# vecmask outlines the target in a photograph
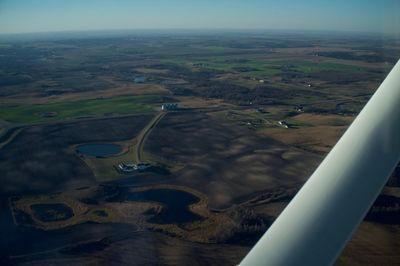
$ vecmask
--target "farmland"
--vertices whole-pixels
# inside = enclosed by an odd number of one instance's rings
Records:
[[[352,36],[263,32],[180,34],[127,32],[122,34],[83,38],[72,33],[61,38],[37,40],[0,39],[0,201],[1,218],[0,263],[29,264],[63,263],[68,264],[108,264],[114,259],[126,264],[134,257],[140,265],[155,264],[187,265],[192,263],[236,265],[286,206],[355,118],[400,55],[399,41],[394,39],[383,44],[373,36],[356,35]],[[398,226],[399,174],[398,168],[339,260],[337,265],[363,265],[367,259],[379,266],[399,261],[397,240],[400,234]],[[119,148],[115,154],[97,156],[79,152],[80,145],[110,145]],[[124,171],[117,167],[121,164],[136,166],[136,170]],[[161,105],[174,102],[174,108],[161,110]],[[138,165],[146,165],[146,169],[138,170]]]
[[[155,103],[161,102],[160,97],[154,96],[124,96],[122,97],[118,97],[106,99],[99,99],[76,101],[69,101],[54,103],[29,105],[7,106],[3,106],[0,112],[0,119],[4,119],[5,121],[17,123],[27,123],[50,122],[61,121],[67,119],[104,116],[128,114],[141,113],[151,111]]]

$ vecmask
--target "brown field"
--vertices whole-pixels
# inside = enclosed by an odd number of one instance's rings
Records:
[[[315,126],[347,126],[353,121],[354,117],[350,116],[330,115],[326,115],[310,114],[304,113],[302,114],[297,115],[291,119],[294,120],[294,121]]]
[[[378,266],[385,265],[396,265],[400,258],[398,251],[400,248],[400,225],[389,225],[371,222],[369,221],[363,221],[354,234],[335,264],[336,266],[359,265],[374,265]],[[258,215],[269,217],[274,217],[274,220],[280,214],[287,205],[289,200],[278,201],[267,204],[259,205],[253,208]]]
[[[296,128],[284,129],[286,128],[268,128],[259,130],[260,133],[267,136],[289,145],[294,146],[309,151],[321,154],[327,154],[343,134],[354,118],[350,116],[328,115],[308,114],[300,114],[288,120],[296,124]]]
[[[191,112],[182,112],[178,113],[169,113],[151,133],[145,146],[145,151],[155,156],[178,162],[186,165],[183,169],[175,173],[176,179],[171,181],[175,184],[187,186],[200,191],[208,196],[211,208],[225,208],[249,198],[258,193],[275,189],[281,187],[291,187],[295,185],[301,185],[318,164],[321,158],[313,154],[289,147],[266,137],[260,137],[252,131],[247,128],[224,121],[211,113]]]
[[[400,225],[384,225],[376,223],[367,222],[363,222],[357,230],[337,261],[335,265],[340,266],[351,265],[358,266],[365,265],[388,266],[397,265],[400,260],[400,256],[399,252],[400,248]]]

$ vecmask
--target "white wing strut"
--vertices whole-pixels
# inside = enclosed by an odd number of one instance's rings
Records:
[[[367,104],[342,137],[298,193],[273,224],[243,260],[240,266],[256,266],[260,265],[277,266],[305,265],[310,266],[332,265],[384,186],[400,158],[400,59]]]

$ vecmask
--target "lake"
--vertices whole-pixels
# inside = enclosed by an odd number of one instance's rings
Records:
[[[33,212],[35,217],[41,221],[46,222],[59,221],[66,220],[72,217],[74,214],[72,209],[66,205],[61,203],[55,203],[53,204],[37,204],[31,205],[31,208]]]
[[[85,155],[99,157],[103,157],[116,155],[122,152],[122,148],[120,145],[107,143],[94,143],[92,144],[86,144],[78,145],[77,147],[77,151]]]

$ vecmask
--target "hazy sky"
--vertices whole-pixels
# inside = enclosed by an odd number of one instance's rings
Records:
[[[395,33],[400,31],[400,0],[273,0],[139,0],[0,0],[0,33],[32,32],[83,30],[118,29],[193,29],[197,28],[206,29],[210,28],[223,29],[284,29],[325,30],[339,30]]]

